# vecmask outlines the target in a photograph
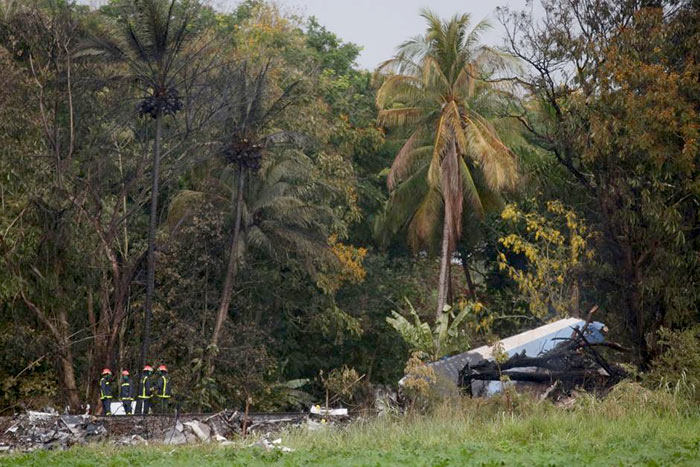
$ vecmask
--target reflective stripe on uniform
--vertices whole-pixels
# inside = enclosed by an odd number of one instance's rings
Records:
[[[148,376],[144,376],[141,381],[141,391],[139,395],[138,396],[139,399],[150,399],[152,395],[148,395],[146,392],[146,385],[148,378]]]
[[[161,394],[157,394],[157,397],[162,398],[169,398],[172,396],[168,395],[167,394],[167,385],[168,381],[164,374],[163,376],[162,374],[163,384],[162,392]]]
[[[109,383],[105,378],[101,378],[99,383],[100,387],[100,399],[110,399],[113,397],[110,395],[105,395],[104,390],[104,386],[105,384],[109,385]]]
[[[122,400],[128,400],[126,401],[134,400],[134,398],[129,396],[125,397],[121,397]],[[122,383],[121,386],[122,388],[126,386],[128,386],[130,389],[131,383]]]

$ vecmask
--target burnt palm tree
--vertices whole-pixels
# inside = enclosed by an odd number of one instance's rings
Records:
[[[303,138],[291,131],[276,130],[273,126],[276,118],[297,99],[297,81],[274,87],[268,78],[269,62],[256,71],[250,72],[245,62],[232,76],[224,93],[225,102],[221,130],[221,154],[229,166],[235,168],[236,188],[236,195],[231,207],[234,217],[234,224],[225,279],[210,346],[215,353],[222,327],[227,317],[231,301],[234,281],[236,277],[240,260],[239,245],[244,207],[244,197],[247,179],[255,175],[260,168],[263,156],[267,151],[287,144],[298,145]],[[209,374],[214,369],[209,365]]]
[[[144,308],[144,323],[141,353],[141,368],[145,365],[149,347],[151,318],[155,281],[155,237],[157,224],[160,159],[164,118],[175,115],[183,106],[178,90],[182,82],[182,71],[187,62],[193,58],[188,46],[192,40],[192,24],[197,14],[198,6],[196,2],[169,0],[132,0],[125,8],[119,21],[108,30],[102,31],[86,40],[79,54],[84,57],[95,56],[126,65],[129,71],[128,78],[136,84],[139,94],[138,112],[141,116],[152,119],[154,124],[152,166],[152,179],[148,239],[146,296]]]

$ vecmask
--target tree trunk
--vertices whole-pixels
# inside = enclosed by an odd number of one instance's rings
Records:
[[[436,318],[440,316],[444,309],[447,297],[448,281],[448,271],[451,254],[450,247],[450,231],[447,216],[445,215],[443,223],[443,233],[441,259],[438,288],[438,301],[437,305]]]
[[[78,413],[80,410],[80,399],[74,369],[72,352],[68,341],[60,353],[60,362],[62,382],[66,393],[66,399],[70,407],[72,413]]]
[[[151,203],[148,240],[147,267],[147,279],[146,296],[144,310],[144,322],[140,360],[140,369],[145,366],[148,355],[152,309],[152,305],[155,283],[155,239],[157,224],[158,192],[160,154],[160,146],[162,130],[162,116],[157,113],[156,120],[156,130],[154,142],[152,184]]]
[[[470,298],[475,301],[477,300],[476,292],[471,276],[468,264],[467,256],[465,252],[460,252],[460,258],[466,281]]]
[[[454,294],[452,277],[451,270],[451,261],[448,261],[447,286],[447,299],[446,303],[451,307],[455,306],[454,305]]]
[[[61,308],[58,314],[58,329],[60,333],[59,342],[60,347],[58,352],[60,361],[60,365],[63,389],[66,391],[66,399],[70,407],[71,412],[76,413],[80,410],[80,400],[78,386],[77,387],[70,337],[70,327],[66,310]]]
[[[229,308],[231,301],[234,281],[237,274],[238,264],[238,245],[239,239],[243,205],[244,182],[245,178],[243,169],[239,167],[238,172],[238,179],[235,220],[233,236],[231,241],[229,257],[220,305],[218,309],[216,321],[210,345],[211,349],[207,371],[209,377],[213,372],[214,367],[211,352],[215,351],[223,324],[228,314]]]
[[[76,382],[72,356],[72,352],[68,349],[65,355],[60,356],[61,373],[63,381],[63,385],[66,391],[66,396],[68,404],[72,412],[75,413],[79,412],[80,408],[80,399]]]

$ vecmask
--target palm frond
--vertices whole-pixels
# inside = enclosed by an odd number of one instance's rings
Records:
[[[378,115],[378,123],[383,126],[392,127],[402,127],[420,122],[421,116],[421,109],[416,107],[407,107],[405,108],[396,108],[384,110],[381,110]]]
[[[387,177],[387,185],[389,190],[393,190],[399,182],[405,178],[408,174],[412,173],[417,161],[426,154],[425,150],[426,146],[420,146],[424,137],[419,129],[412,134],[404,144],[395,157]]]
[[[394,58],[383,65],[379,71],[394,70],[394,75],[385,76],[377,98],[379,123],[387,127],[396,126],[411,130],[410,135],[398,152],[390,169],[387,182],[392,194],[379,223],[395,233],[403,229],[408,221],[408,243],[415,249],[435,245],[440,236],[440,225],[443,220],[449,228],[449,249],[453,249],[461,234],[463,219],[467,217],[482,218],[485,210],[494,205],[499,191],[514,189],[518,178],[516,158],[500,138],[487,116],[496,114],[497,107],[511,102],[513,97],[503,85],[489,82],[485,78],[504,69],[508,57],[499,55],[479,45],[481,34],[491,27],[487,21],[481,21],[470,29],[470,16],[464,13],[442,21],[430,8],[420,11],[427,24],[425,34],[410,39],[400,46]],[[426,154],[424,141],[431,141],[431,155]],[[425,180],[416,180],[417,176],[424,176]]]
[[[459,160],[459,170],[461,181],[462,195],[472,208],[476,217],[480,219],[484,217],[485,210],[482,198],[483,192],[479,190],[472,176],[471,171],[462,157]]]
[[[500,140],[491,126],[481,117],[475,114],[465,118],[467,125],[465,131],[469,144],[468,155],[477,162],[489,187],[494,191],[514,189],[517,183],[518,177],[516,158],[510,149]]]
[[[404,228],[413,216],[419,205],[425,196],[429,189],[426,183],[426,177],[428,166],[426,165],[402,183],[392,192],[390,197],[386,204],[382,221],[377,230],[387,232],[391,235],[394,235]]]
[[[436,235],[441,224],[443,207],[444,207],[442,196],[438,189],[431,187],[421,201],[410,220],[408,228],[408,242],[413,251],[419,251],[423,246],[432,251],[435,245],[436,238],[440,238]]]
[[[205,197],[205,193],[200,191],[188,190],[182,190],[172,199],[168,207],[167,220],[168,225],[172,229],[181,224],[195,209],[201,205]]]
[[[421,94],[420,88],[422,82],[416,77],[405,75],[392,75],[385,80],[377,91],[375,100],[376,104],[379,109],[385,109],[396,102],[401,102],[406,105],[413,103]]]

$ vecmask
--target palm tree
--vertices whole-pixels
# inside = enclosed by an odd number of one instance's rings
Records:
[[[384,219],[389,230],[397,231],[404,226],[408,227],[409,243],[414,249],[431,245],[441,221],[441,255],[438,291],[437,318],[443,311],[447,300],[449,269],[453,253],[462,234],[463,221],[470,216],[480,218],[501,192],[516,187],[517,167],[515,157],[502,141],[493,125],[480,110],[494,94],[495,88],[480,78],[497,64],[503,64],[503,56],[479,44],[479,34],[489,26],[483,21],[469,31],[470,16],[465,14],[443,21],[429,10],[422,10],[421,15],[428,23],[427,32],[402,44],[396,56],[381,66],[380,70],[390,70],[376,96],[380,125],[408,130],[408,137],[396,156],[388,175],[388,187],[392,192]],[[465,203],[471,210],[465,211]]]
[[[179,225],[191,211],[198,209],[204,199],[211,201],[213,205],[228,209],[229,203],[235,206],[235,226],[224,286],[217,314],[215,329],[210,346],[214,346],[209,354],[205,371],[207,378],[213,371],[213,358],[221,329],[228,313],[233,285],[240,264],[244,262],[248,252],[255,251],[282,265],[287,264],[290,253],[300,258],[311,276],[317,275],[319,264],[328,264],[338,260],[328,247],[327,240],[333,215],[331,208],[314,202],[313,198],[323,189],[311,179],[313,164],[309,157],[296,149],[287,148],[279,150],[268,150],[265,159],[258,159],[260,164],[254,176],[249,175],[247,181],[240,166],[220,168],[216,169],[221,175],[217,180],[207,180],[205,192],[190,190],[181,191],[171,202],[167,221],[174,226]],[[231,193],[232,203],[225,197],[224,193]]]
[[[223,289],[210,345],[212,352],[216,351],[221,330],[229,311],[235,278],[237,274],[240,257],[239,240],[244,209],[245,180],[256,173],[261,165],[263,154],[281,145],[298,143],[301,138],[297,134],[287,131],[274,131],[272,126],[274,121],[296,98],[297,81],[285,84],[276,90],[268,80],[269,61],[256,72],[250,72],[245,61],[228,82],[228,86],[223,92],[225,102],[221,133],[222,154],[227,163],[236,168],[236,194],[232,209],[235,209],[234,226]],[[209,365],[209,373],[213,372],[213,366]]]
[[[140,94],[139,113],[143,116],[150,116],[154,121],[152,176],[147,261],[147,280],[143,337],[140,360],[142,368],[145,364],[149,346],[152,306],[155,283],[155,236],[158,220],[158,199],[163,121],[164,117],[173,115],[183,108],[177,86],[181,84],[181,72],[185,64],[192,58],[187,52],[187,47],[192,37],[192,24],[197,12],[197,2],[179,2],[175,0],[133,0],[113,31],[105,32],[88,38],[83,45],[80,56],[95,56],[126,64],[130,72],[129,78],[137,84]]]

